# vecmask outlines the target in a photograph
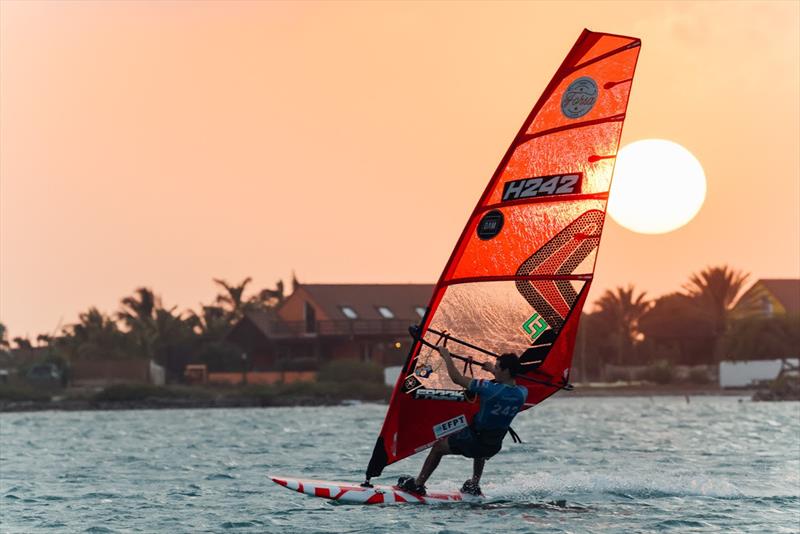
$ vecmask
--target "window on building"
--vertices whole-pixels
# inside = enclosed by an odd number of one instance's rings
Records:
[[[307,333],[312,333],[316,332],[316,315],[314,307],[310,303],[306,301],[304,304],[304,313],[305,329]]]
[[[764,314],[768,317],[772,317],[774,313],[773,305],[771,300],[767,297],[765,295],[762,299],[762,307]]]
[[[415,309],[420,318],[423,318],[425,314],[425,308],[423,307],[416,307]]]
[[[377,309],[381,316],[386,319],[392,319],[396,316],[394,314],[388,307],[384,306],[378,306]]]
[[[349,319],[357,319],[358,315],[354,309],[348,306],[340,306],[340,308],[343,314]]]

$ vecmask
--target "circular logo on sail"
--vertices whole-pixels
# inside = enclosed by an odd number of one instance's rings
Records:
[[[488,240],[494,238],[502,229],[504,221],[503,214],[498,210],[492,210],[484,215],[477,227],[477,235],[482,240]]]
[[[561,105],[562,113],[567,117],[572,119],[579,118],[585,115],[592,109],[596,102],[598,94],[598,90],[596,82],[588,76],[584,76],[573,81],[568,87],[562,96]]]

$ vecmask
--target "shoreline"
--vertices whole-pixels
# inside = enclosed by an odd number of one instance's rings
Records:
[[[735,388],[725,389],[717,386],[685,385],[680,384],[659,386],[650,384],[646,385],[620,385],[586,386],[576,384],[574,390],[562,393],[563,396],[589,397],[607,397],[611,396],[626,397],[677,396],[744,396],[751,397],[757,389]]]
[[[207,398],[154,396],[136,400],[98,400],[82,398],[55,398],[51,400],[0,400],[0,413],[34,412],[45,411],[103,411],[136,410],[236,408],[273,407],[334,406],[363,403],[373,403],[388,404],[385,400],[367,399],[342,399],[329,396],[289,395],[266,398],[257,396],[228,394]],[[576,385],[574,390],[555,393],[559,398],[616,397],[653,397],[682,396],[686,397],[713,396],[752,397],[756,390],[750,389],[723,389],[716,387],[689,385],[674,385],[666,386],[644,385],[627,386],[623,385],[591,386]]]

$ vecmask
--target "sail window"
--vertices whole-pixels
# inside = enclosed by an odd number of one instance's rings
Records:
[[[381,316],[386,319],[391,319],[396,318],[394,314],[388,307],[384,306],[378,306],[377,309]]]
[[[340,308],[343,314],[349,319],[357,319],[358,315],[354,309],[348,306],[340,306]]]

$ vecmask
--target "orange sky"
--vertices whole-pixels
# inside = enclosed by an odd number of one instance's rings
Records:
[[[304,282],[435,282],[469,214],[511,140],[582,28],[638,36],[643,44],[622,143],[653,137],[674,140],[691,150],[704,166],[708,180],[707,204],[687,227],[663,236],[637,235],[610,221],[606,226],[592,299],[613,285],[632,283],[654,297],[679,288],[691,273],[707,265],[727,263],[758,277],[800,277],[800,2],[531,3],[143,2],[1,2],[0,7],[0,318],[14,336],[51,332],[94,304],[108,313],[139,285],[152,286],[169,306],[194,307],[216,294],[212,276],[235,281],[253,275],[255,289],[289,277],[293,268]]]

